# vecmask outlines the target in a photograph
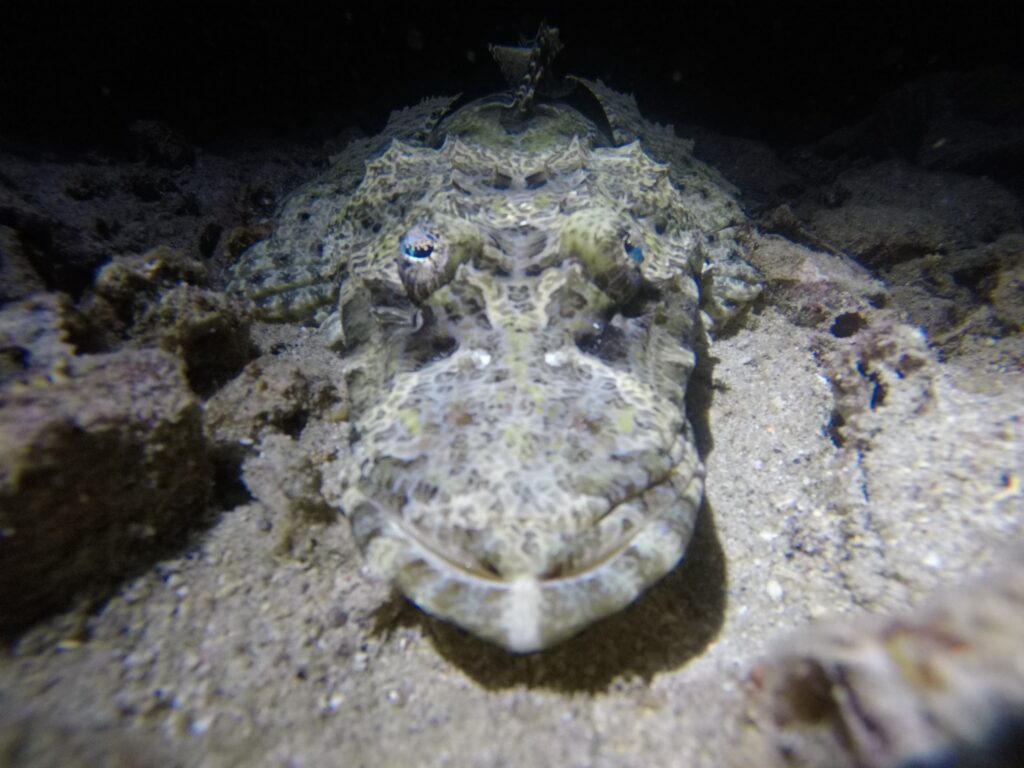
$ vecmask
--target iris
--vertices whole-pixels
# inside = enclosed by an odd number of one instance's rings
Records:
[[[403,236],[400,241],[400,245],[403,255],[410,259],[417,260],[423,260],[429,258],[434,252],[436,239],[432,234],[426,233],[418,236],[408,235]]]
[[[643,251],[641,247],[633,243],[629,237],[626,237],[623,243],[624,251],[631,262],[638,265],[643,262],[644,258]]]

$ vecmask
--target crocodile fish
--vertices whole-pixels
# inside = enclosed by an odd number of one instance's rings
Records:
[[[339,504],[368,563],[424,610],[517,653],[543,649],[624,607],[679,563],[689,542],[703,494],[703,470],[684,401],[701,334],[718,328],[759,292],[757,274],[743,261],[737,236],[745,220],[727,182],[692,156],[692,144],[641,118],[634,101],[593,80],[575,79],[575,104],[521,88],[478,100],[434,99],[394,115],[380,139],[353,145],[326,175],[297,193],[284,207],[272,237],[248,250],[235,270],[234,283],[264,320],[315,323],[344,360],[351,429]],[[536,47],[524,49],[525,83],[539,82]],[[357,185],[353,180],[360,153],[370,155]]]

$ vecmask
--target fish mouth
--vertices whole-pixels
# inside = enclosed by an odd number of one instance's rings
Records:
[[[347,506],[353,530],[371,568],[395,583],[403,593],[423,610],[518,654],[545,649],[576,633],[601,618],[622,609],[679,563],[689,542],[703,494],[703,469],[695,450],[688,448],[682,459],[654,482],[615,502],[597,519],[590,538],[553,561],[548,569],[503,573],[486,559],[455,550],[429,538],[425,533],[364,495]],[[621,534],[606,542],[607,530],[618,530]]]

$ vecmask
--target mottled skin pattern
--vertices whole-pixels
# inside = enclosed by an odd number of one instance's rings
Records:
[[[368,561],[422,608],[517,652],[543,649],[626,605],[678,563],[690,538],[703,490],[703,470],[684,409],[685,388],[695,363],[695,337],[757,294],[757,277],[739,258],[733,230],[743,216],[721,182],[677,140],[664,164],[651,159],[638,140],[611,147],[631,119],[667,142],[665,131],[607,101],[623,98],[596,83],[585,83],[609,113],[614,138],[567,105],[539,105],[527,121],[509,125],[507,102],[497,98],[473,103],[447,116],[424,141],[397,136],[367,167],[363,181],[350,196],[339,199],[313,258],[288,249],[288,227],[249,253],[235,279],[268,320],[315,316],[346,361],[353,433],[341,505]]]

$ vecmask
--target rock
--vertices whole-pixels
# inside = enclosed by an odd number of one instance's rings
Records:
[[[750,684],[753,718],[760,735],[770,740],[773,760],[766,755],[761,759],[791,766],[883,768],[912,765],[1016,765],[1024,748],[1021,726],[1024,722],[1024,558],[1019,556],[987,579],[944,595],[912,613],[890,616],[861,616],[859,620],[819,625],[784,641],[751,672]]]
[[[188,388],[177,359],[162,350],[125,350],[107,354],[72,356],[59,327],[59,300],[42,299],[0,312],[0,326],[8,343],[17,341],[27,356],[22,374],[9,376],[0,394],[0,584],[0,598],[6,635],[85,595],[94,596],[178,543],[202,513],[210,491],[210,470],[199,405]],[[31,327],[31,319],[40,324],[34,337],[17,332]]]
[[[340,379],[332,381],[324,367],[313,362],[294,359],[279,359],[270,354],[249,363],[240,374],[208,400],[205,410],[205,426],[210,440],[219,445],[253,444],[267,434],[280,434],[297,438],[311,415],[322,416],[328,409],[336,408],[339,420],[347,415],[344,394],[337,389],[344,386]]]
[[[207,273],[204,264],[169,248],[159,246],[141,256],[116,257],[99,272],[95,284],[95,294],[88,309],[98,348],[111,348],[121,339],[129,339],[138,346],[157,346],[176,355],[182,360],[189,383],[197,393],[207,396],[237,373],[251,357],[249,316],[237,300],[199,286],[205,284]]]
[[[887,161],[864,168],[854,168],[839,175],[838,182],[848,194],[841,206],[820,206],[810,214],[810,225],[820,237],[834,247],[843,249],[869,267],[885,266],[937,252],[948,252],[995,240],[1004,233],[1019,231],[1022,219],[1022,205],[1014,195],[996,182],[952,173],[923,171],[898,161]]]
[[[114,255],[142,254],[156,244],[164,243],[189,256],[203,256],[215,272],[227,257],[228,232],[239,230],[231,245],[239,250],[270,233],[262,219],[282,193],[305,180],[321,166],[325,152],[319,142],[246,143],[232,148],[229,155],[198,151],[165,125],[149,121],[136,121],[131,127],[135,160],[99,153],[39,157],[38,153],[22,155],[3,149],[0,156],[0,298],[13,301],[41,288],[64,291],[77,299],[88,290],[102,265]],[[41,284],[10,294],[16,283],[8,277],[13,253],[37,275]]]
[[[24,298],[33,293],[44,290],[45,286],[42,279],[27,257],[26,250],[17,230],[4,226],[0,226],[0,303]]]
[[[69,299],[65,295],[42,293],[6,308],[0,314],[0,386],[17,381],[25,383],[34,379],[44,381],[57,371],[65,371],[75,350],[70,340],[70,329],[74,322],[74,311]]]
[[[929,364],[931,357],[924,336],[916,328],[897,322],[890,312],[880,312],[872,318],[870,324],[849,337],[848,343],[841,345],[817,344],[816,353],[824,373],[833,387],[835,406],[831,428],[834,441],[842,445],[847,439],[866,440],[878,427],[876,418],[867,419],[861,418],[886,404],[891,391],[910,404],[903,410],[923,411],[934,396],[933,388],[934,370]]]
[[[314,435],[310,442],[321,445],[319,459],[311,460],[298,441],[312,436],[305,434],[308,422],[322,420],[330,424],[341,424],[348,416],[348,403],[342,376],[331,368],[338,363],[330,357],[313,353],[300,358],[268,354],[248,364],[241,374],[212,396],[205,405],[204,425],[222,475],[236,483],[241,480],[248,492],[260,499],[277,520],[279,550],[291,550],[297,531],[309,523],[333,520],[334,514],[321,493],[323,467],[331,457],[330,437],[325,445],[322,435]]]
[[[226,295],[182,284],[161,295],[158,301],[148,306],[134,329],[136,339],[142,343],[155,339],[160,348],[173,353],[183,361],[189,384],[197,394],[207,396],[238,373],[251,356],[248,315],[237,301]]]
[[[1018,239],[1015,259],[1012,263],[1001,265],[989,295],[997,319],[1012,332],[1021,333],[1024,329],[1024,270],[1024,244]]]
[[[79,228],[55,215],[47,205],[41,205],[35,196],[24,192],[0,177],[0,218],[4,231],[4,260],[7,270],[18,264],[17,271],[23,274],[29,269],[39,279],[32,279],[33,287],[39,282],[48,289],[62,290],[79,296],[104,256],[96,242],[83,242],[102,238],[88,235],[96,227],[84,224]]]
[[[139,311],[158,290],[170,288],[182,282],[200,286],[205,284],[207,277],[206,267],[202,263],[166,246],[158,246],[141,255],[115,258],[106,264],[97,274],[94,286],[95,292],[116,307],[120,315],[127,319]]]
[[[948,254],[933,254],[896,265],[882,274],[892,286],[893,299],[912,321],[925,329],[932,344],[948,358],[974,355],[994,339],[1006,338],[1024,329],[1021,276],[1024,251],[1024,234],[1006,234],[994,242]]]
[[[796,245],[782,237],[771,235],[752,239],[751,260],[765,277],[765,299],[777,307],[788,320],[798,326],[830,328],[842,317],[865,313],[885,303],[886,289],[881,282],[871,277],[864,269],[846,258],[824,258],[813,249]]]

